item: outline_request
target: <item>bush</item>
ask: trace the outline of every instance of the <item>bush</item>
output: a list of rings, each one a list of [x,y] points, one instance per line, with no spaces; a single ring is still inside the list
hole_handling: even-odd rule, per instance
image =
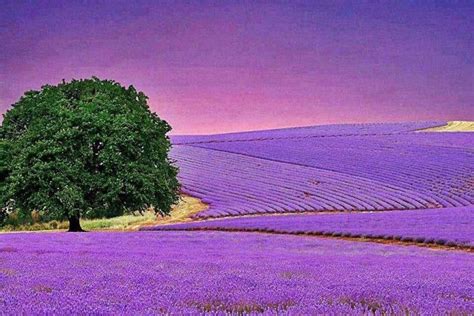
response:
[[[53,222],[52,220],[49,224],[50,229],[56,230],[57,228],[58,230],[59,224],[58,222],[53,220]]]
[[[20,221],[19,219],[18,212],[13,212],[9,214],[8,214],[5,220],[5,225],[9,225],[15,227],[20,225]]]
[[[31,213],[31,217],[32,223],[39,223],[41,221],[41,217],[39,211],[35,210],[34,209]]]

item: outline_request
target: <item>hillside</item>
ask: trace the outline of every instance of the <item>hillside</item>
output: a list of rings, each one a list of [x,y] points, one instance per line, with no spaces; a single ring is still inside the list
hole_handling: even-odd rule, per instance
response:
[[[261,213],[329,211],[373,211],[454,207],[474,205],[474,146],[473,135],[469,133],[424,133],[416,132],[421,127],[439,126],[440,122],[420,123],[335,125],[203,136],[174,136],[172,156],[181,170],[180,177],[185,193],[201,198],[210,208],[194,216],[201,218]]]

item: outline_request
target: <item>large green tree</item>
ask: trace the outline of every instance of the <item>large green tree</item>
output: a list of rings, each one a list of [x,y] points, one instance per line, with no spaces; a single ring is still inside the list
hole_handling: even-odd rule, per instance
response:
[[[91,218],[116,216],[153,207],[156,213],[169,214],[172,205],[179,199],[179,184],[177,180],[177,170],[168,156],[171,145],[166,133],[171,130],[169,124],[150,111],[147,102],[147,97],[132,86],[126,88],[111,80],[93,79],[64,82],[56,86],[46,85],[39,91],[29,91],[5,114],[0,131],[0,198],[1,208],[0,221],[10,209],[19,212],[39,211],[44,219],[69,219],[70,231],[82,231],[79,221],[81,217]]]

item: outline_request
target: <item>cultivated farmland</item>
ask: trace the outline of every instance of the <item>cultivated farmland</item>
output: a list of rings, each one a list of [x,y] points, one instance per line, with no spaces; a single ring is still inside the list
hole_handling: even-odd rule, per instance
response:
[[[416,209],[468,206],[474,204],[474,145],[472,133],[453,133],[447,134],[414,132],[420,128],[440,125],[439,121],[434,123],[353,125],[330,127],[300,128],[261,132],[204,136],[176,137],[172,154],[181,169],[180,176],[186,192],[197,197],[210,204],[210,209],[195,215],[201,218],[260,213],[315,211],[350,211]]]
[[[446,122],[412,123],[335,125],[204,136],[174,136],[171,157],[180,169],[179,176],[183,193],[199,199],[202,211],[176,214],[177,222],[141,228],[142,232],[67,234],[0,234],[0,314],[195,314],[228,315],[322,314],[425,315],[442,314],[469,315],[474,313],[474,133],[463,132],[436,133]]]
[[[10,234],[2,237],[0,248],[0,305],[2,314],[70,314],[134,314],[268,314],[379,314],[468,314],[473,312],[472,288],[474,263],[472,254],[461,252],[435,252],[427,249],[320,239],[311,237],[266,235],[247,233],[197,232],[140,232],[136,233],[90,233],[83,235],[61,233],[53,234]]]
[[[402,211],[378,212],[352,212],[348,213],[340,212],[332,214],[314,214],[275,216],[256,216],[195,222],[160,226],[149,228],[151,230],[206,230],[266,232],[288,234],[305,235],[315,235],[331,237],[378,239],[388,241],[416,242],[422,244],[442,245],[456,247],[456,246],[474,250],[474,206],[469,207]]]

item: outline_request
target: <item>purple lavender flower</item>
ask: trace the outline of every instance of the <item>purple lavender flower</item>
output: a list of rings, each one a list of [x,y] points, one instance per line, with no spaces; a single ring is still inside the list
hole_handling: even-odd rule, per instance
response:
[[[174,230],[201,229],[230,230],[276,232],[292,234],[304,233],[308,234],[341,237],[361,237],[378,239],[397,240],[408,242],[439,244],[445,244],[474,247],[474,206],[469,207],[438,209],[373,212],[360,212],[325,214],[270,215],[262,216],[242,217],[186,223],[143,228],[149,230]]]
[[[140,232],[136,233],[29,233],[0,235],[0,315],[30,315],[99,314],[103,315],[186,314],[360,314],[365,313],[384,314],[470,314],[474,312],[473,279],[474,262],[472,254],[454,251],[434,251],[417,247],[404,247],[299,236],[269,235],[249,233],[194,232]]]

